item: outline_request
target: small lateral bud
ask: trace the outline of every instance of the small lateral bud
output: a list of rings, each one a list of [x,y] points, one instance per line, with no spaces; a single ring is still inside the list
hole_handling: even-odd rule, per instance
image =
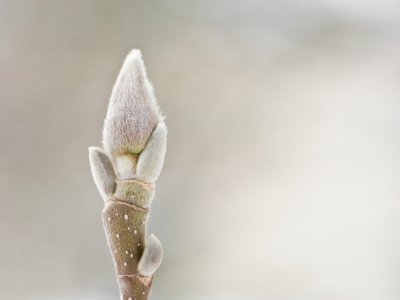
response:
[[[111,162],[108,156],[105,151],[100,148],[96,147],[89,147],[89,158],[92,174],[96,185],[104,201],[106,201],[112,197],[116,187],[116,178],[114,170]]]
[[[163,251],[162,246],[159,240],[152,234],[151,234],[146,244],[146,246],[138,266],[139,273],[145,276],[150,276],[156,271],[160,264],[162,260],[163,255]]]

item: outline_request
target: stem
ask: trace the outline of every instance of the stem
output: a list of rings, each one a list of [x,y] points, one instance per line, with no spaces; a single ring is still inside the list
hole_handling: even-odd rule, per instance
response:
[[[146,226],[149,210],[149,206],[154,194],[154,184],[146,184],[133,180],[125,180],[123,181],[117,181],[117,187],[113,197],[106,202],[103,212],[103,223],[115,264],[121,296],[121,299],[128,300],[147,300],[150,292],[153,276],[143,276],[139,271],[138,267],[146,246]]]

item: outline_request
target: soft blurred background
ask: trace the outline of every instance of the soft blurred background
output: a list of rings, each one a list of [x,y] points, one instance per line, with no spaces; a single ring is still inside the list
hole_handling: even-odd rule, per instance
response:
[[[119,299],[115,271],[101,222],[103,203],[92,179],[88,161],[88,146],[101,146],[101,132],[112,88],[124,58],[132,48],[140,48],[169,130],[167,155],[163,171],[158,181],[149,226],[164,246],[164,260],[155,277],[151,300],[259,300],[263,299],[306,300],[400,299],[400,2],[395,0],[366,1],[348,0],[273,1],[259,0],[147,0],[143,1],[47,0],[0,0],[0,183],[0,300],[106,300]]]

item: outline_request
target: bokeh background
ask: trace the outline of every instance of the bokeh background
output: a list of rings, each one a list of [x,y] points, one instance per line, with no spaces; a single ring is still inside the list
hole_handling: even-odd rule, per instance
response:
[[[148,0],[144,1],[48,0],[0,0],[0,13],[0,299],[8,300],[104,300],[119,299],[115,272],[101,223],[102,200],[91,177],[87,150],[88,146],[101,146],[101,132],[111,90],[126,54],[133,48],[140,48],[169,130],[167,155],[163,171],[158,181],[149,226],[164,246],[164,260],[155,277],[152,299],[208,300],[313,299],[400,300],[400,2],[395,0],[366,1],[348,0],[271,1],[263,0]]]

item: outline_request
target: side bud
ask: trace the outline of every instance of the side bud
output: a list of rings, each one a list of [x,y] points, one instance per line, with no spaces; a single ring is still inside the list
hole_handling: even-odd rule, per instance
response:
[[[162,246],[159,240],[152,234],[151,234],[149,238],[142,256],[139,263],[138,268],[139,273],[145,276],[151,276],[157,269],[161,263],[163,255],[163,251]]]
[[[144,149],[141,153],[139,157],[136,170],[137,170],[137,176],[139,180],[144,182],[149,183],[155,182],[159,175],[160,175],[164,160],[166,149],[167,130],[164,122],[160,122],[152,134],[147,143]]]
[[[104,201],[106,201],[111,198],[115,191],[116,187],[116,178],[114,170],[111,162],[108,156],[105,151],[100,148],[96,147],[89,147],[89,158],[92,174],[96,185]]]

